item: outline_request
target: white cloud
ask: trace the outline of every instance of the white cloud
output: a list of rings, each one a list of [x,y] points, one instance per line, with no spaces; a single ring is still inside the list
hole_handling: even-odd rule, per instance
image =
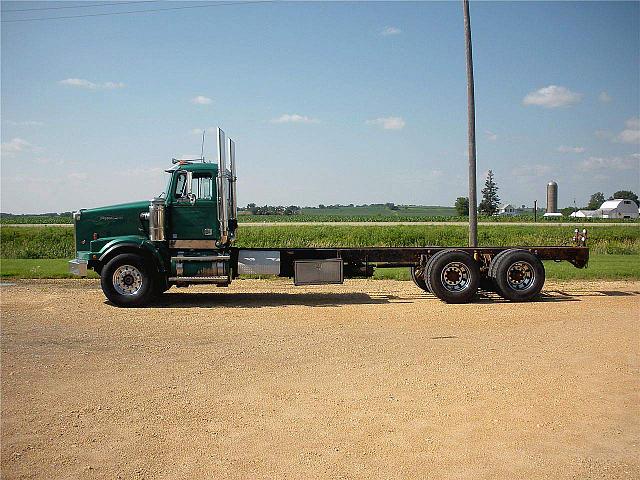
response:
[[[381,127],[386,130],[400,130],[405,127],[406,123],[402,117],[383,117],[371,120],[367,120],[365,124],[372,125],[377,125]]]
[[[599,101],[603,103],[607,103],[611,102],[612,98],[606,91],[602,91],[599,95],[598,97]]]
[[[278,124],[283,123],[299,123],[308,124],[319,123],[319,120],[314,118],[297,114],[284,114],[279,117],[273,119],[269,122]]]
[[[573,147],[561,145],[556,149],[558,152],[565,153],[582,153],[586,151],[585,147],[581,147],[577,146]]]
[[[499,136],[495,133],[487,130],[485,132],[487,140],[492,141],[497,141],[498,137]]]
[[[23,126],[27,127],[36,126],[43,126],[44,124],[43,122],[37,121],[10,121],[6,122],[10,125],[15,126]]]
[[[191,99],[191,103],[199,105],[208,105],[212,103],[212,99],[208,97],[199,95]]]
[[[387,26],[381,31],[381,35],[384,36],[397,35],[403,32],[402,31],[402,30],[397,27],[393,26]]]
[[[513,176],[518,177],[539,177],[547,175],[555,169],[552,166],[543,164],[534,164],[532,165],[525,165],[514,167],[511,172]]]
[[[621,157],[590,157],[582,162],[579,166],[580,170],[584,171],[607,170],[632,170],[640,167],[640,154],[632,154],[632,155]]]
[[[101,83],[101,88],[108,89],[115,89],[124,88],[125,84],[122,82],[106,82],[102,84]]]
[[[17,137],[7,142],[3,142],[0,147],[1,147],[1,154],[9,157],[13,156],[17,153],[30,150],[33,148],[33,145],[27,141]]]
[[[631,144],[640,143],[640,118],[636,117],[632,117],[625,122],[627,128],[618,134],[614,140],[619,143],[629,143]]]
[[[582,98],[582,94],[571,91],[565,87],[561,86],[551,85],[529,93],[523,99],[523,105],[531,105],[540,106],[546,108],[556,108],[576,104],[580,102]]]
[[[108,90],[124,88],[125,84],[121,82],[113,82],[95,83],[85,79],[75,78],[68,78],[57,82],[61,85],[92,90],[100,90],[98,89]]]

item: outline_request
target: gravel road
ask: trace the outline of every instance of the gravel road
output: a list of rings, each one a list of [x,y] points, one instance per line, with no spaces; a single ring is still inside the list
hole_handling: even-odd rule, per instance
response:
[[[640,381],[640,282],[549,283],[540,302],[512,304],[485,297],[470,305],[447,305],[416,289],[410,282],[353,280],[341,286],[293,287],[285,281],[241,280],[226,288],[171,289],[159,305],[142,309],[118,309],[106,303],[96,280],[50,280],[1,285],[1,478],[25,478],[241,478],[245,479],[372,478],[538,479],[640,478]]]

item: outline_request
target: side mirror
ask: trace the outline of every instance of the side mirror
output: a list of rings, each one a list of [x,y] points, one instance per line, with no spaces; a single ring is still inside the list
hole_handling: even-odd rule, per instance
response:
[[[194,193],[189,192],[186,196],[189,201],[190,204],[193,205],[195,204],[196,200],[196,196]]]

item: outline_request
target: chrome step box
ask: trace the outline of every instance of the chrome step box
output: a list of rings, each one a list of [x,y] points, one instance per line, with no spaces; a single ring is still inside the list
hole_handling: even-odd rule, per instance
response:
[[[299,260],[294,262],[294,285],[311,285],[334,284],[342,284],[344,279],[343,272],[343,261],[339,258],[334,259],[316,260]]]
[[[280,275],[280,251],[252,250],[246,250],[240,249],[238,252],[238,274],[243,275]]]

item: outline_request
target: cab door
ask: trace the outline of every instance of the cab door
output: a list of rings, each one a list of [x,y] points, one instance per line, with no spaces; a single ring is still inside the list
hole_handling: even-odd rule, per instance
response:
[[[168,236],[169,240],[219,240],[219,227],[217,219],[217,202],[214,179],[211,172],[186,171],[180,170],[174,174],[169,220],[170,231]]]

